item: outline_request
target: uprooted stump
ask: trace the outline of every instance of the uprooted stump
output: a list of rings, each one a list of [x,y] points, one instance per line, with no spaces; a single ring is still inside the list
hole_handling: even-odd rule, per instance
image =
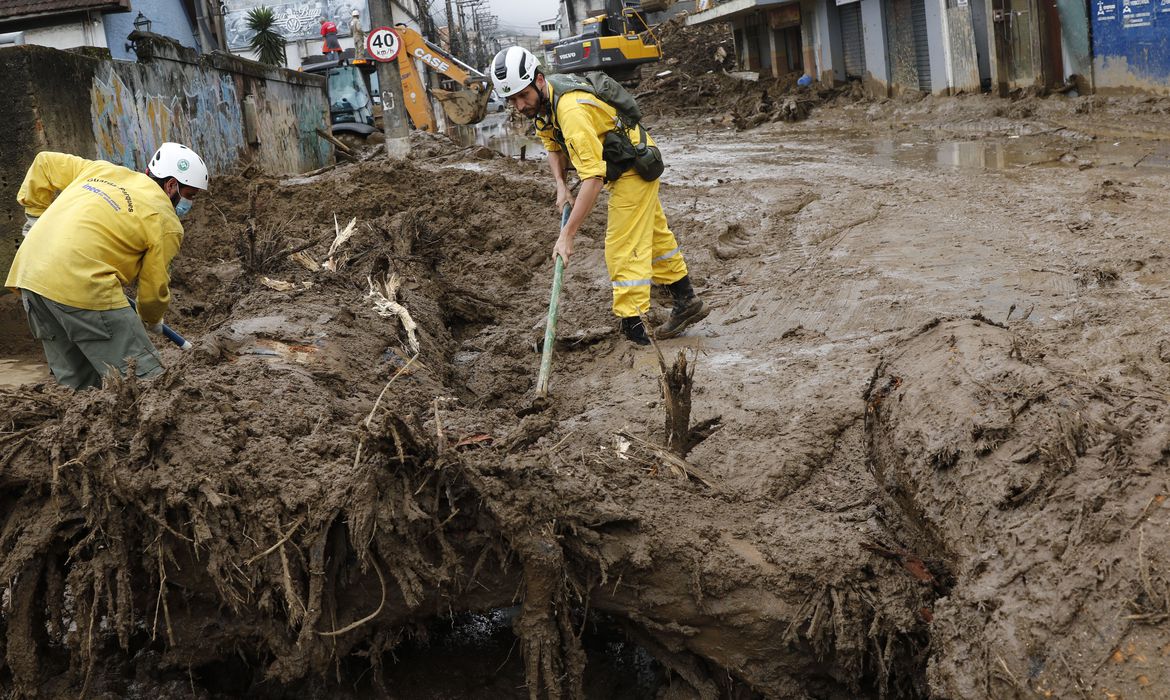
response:
[[[930,325],[888,356],[876,373],[868,395],[867,430],[876,477],[903,511],[916,515],[906,537],[917,550],[938,555],[953,575],[952,586],[933,611],[929,690],[937,698],[1143,696],[1170,683],[1170,672],[1161,660],[1170,646],[1170,542],[1165,536],[1170,514],[1162,506],[1167,497],[1166,466],[1170,448],[1170,405],[1143,385],[1131,389],[1125,377],[1097,377],[1045,355],[1019,335],[981,320],[959,320]]]
[[[655,345],[660,371],[660,388],[664,399],[666,447],[684,458],[697,445],[718,429],[721,415],[706,419],[694,425],[691,424],[692,399],[695,365],[693,360],[688,362],[685,350],[680,350],[673,364],[668,367],[660,349]]]
[[[287,373],[279,379],[256,363],[217,364],[193,358],[148,385],[131,379],[76,396],[49,386],[3,402],[30,439],[1,446],[3,510],[0,516],[0,573],[10,601],[3,614],[7,681],[17,693],[55,696],[122,688],[113,667],[150,663],[147,673],[204,679],[233,662],[241,693],[333,679],[342,660],[361,659],[375,670],[417,624],[457,612],[506,609],[520,592],[521,612],[514,625],[523,652],[531,697],[581,698],[584,658],[578,636],[587,614],[608,614],[699,698],[750,688],[770,696],[818,693],[868,694],[879,686],[892,694],[913,694],[917,683],[909,661],[923,653],[922,622],[913,615],[930,594],[892,566],[843,567],[825,579],[825,567],[805,552],[850,552],[845,561],[865,559],[858,534],[823,526],[785,536],[786,558],[730,531],[709,539],[727,506],[695,483],[646,481],[657,497],[638,498],[646,489],[605,483],[605,466],[577,463],[566,473],[538,445],[509,454],[517,444],[462,452],[441,448],[422,396],[437,389],[421,374],[392,382],[375,410],[372,390],[356,402]],[[235,397],[264,389],[280,400],[234,408]],[[308,406],[350,418],[328,430]],[[476,416],[451,410],[444,414],[444,428]]]

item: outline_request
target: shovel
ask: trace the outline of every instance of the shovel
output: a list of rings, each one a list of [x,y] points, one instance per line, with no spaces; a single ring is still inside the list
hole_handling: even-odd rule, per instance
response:
[[[556,330],[559,299],[563,281],[564,259],[558,255],[555,260],[554,273],[542,352],[542,357],[536,387],[536,397],[531,406],[522,411],[522,415],[527,415],[545,410],[548,406],[548,389]],[[567,204],[563,208],[561,224],[562,230],[567,224],[572,208]]]
[[[183,350],[193,350],[193,345],[178,333],[165,324],[163,324],[162,330],[165,337]],[[136,311],[137,307],[133,299],[127,298],[131,308]]]

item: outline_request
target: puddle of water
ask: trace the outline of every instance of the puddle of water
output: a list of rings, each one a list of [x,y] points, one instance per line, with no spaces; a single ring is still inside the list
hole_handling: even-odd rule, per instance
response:
[[[1005,170],[1027,167],[1076,167],[1083,164],[1096,166],[1119,165],[1144,168],[1170,168],[1170,148],[1144,152],[1133,144],[1112,142],[1077,146],[1075,150],[1069,145],[1025,138],[989,141],[909,141],[905,139],[881,138],[860,144],[861,152],[872,156],[877,163],[888,166],[929,166],[965,170]]]
[[[47,365],[40,358],[32,358],[23,357],[0,359],[0,386],[11,387],[48,380],[50,375]]]
[[[893,139],[877,139],[863,148],[874,156],[875,160],[884,165],[935,165],[946,168],[986,170],[1001,170],[1017,167],[1044,165],[1053,166],[1061,164],[1061,158],[1069,150],[1041,146],[1024,142],[1017,143],[994,141],[948,141],[936,143],[905,142]]]
[[[1170,150],[1166,151],[1150,153],[1139,160],[1134,167],[1147,167],[1170,168]]]
[[[454,140],[464,146],[478,145],[490,148],[508,157],[519,158],[523,152],[524,158],[531,160],[543,159],[547,155],[540,139],[534,135],[525,134],[529,124],[528,120],[510,121],[507,113],[490,114],[480,124],[463,126],[453,126],[451,135]]]

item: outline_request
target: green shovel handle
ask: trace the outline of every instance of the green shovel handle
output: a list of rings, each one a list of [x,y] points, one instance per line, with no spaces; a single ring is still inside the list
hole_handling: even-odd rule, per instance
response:
[[[536,389],[537,396],[542,398],[547,396],[555,338],[559,300],[563,281],[564,259],[558,254],[555,260],[554,273],[549,305],[541,362]],[[567,224],[571,211],[570,205],[566,204],[563,209],[561,224],[562,230]]]

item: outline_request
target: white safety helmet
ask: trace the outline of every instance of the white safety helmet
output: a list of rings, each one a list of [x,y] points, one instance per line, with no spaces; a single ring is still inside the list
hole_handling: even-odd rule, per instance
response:
[[[188,147],[179,143],[167,142],[161,145],[150,160],[147,171],[151,176],[163,179],[173,177],[182,185],[207,191],[209,184],[209,175],[207,167],[201,157]]]
[[[353,17],[360,17],[360,11],[356,9],[354,9],[351,13]]]
[[[519,93],[534,81],[539,64],[534,54],[525,48],[518,46],[512,46],[498,52],[492,62],[490,73],[495,89],[499,95],[505,99]]]

